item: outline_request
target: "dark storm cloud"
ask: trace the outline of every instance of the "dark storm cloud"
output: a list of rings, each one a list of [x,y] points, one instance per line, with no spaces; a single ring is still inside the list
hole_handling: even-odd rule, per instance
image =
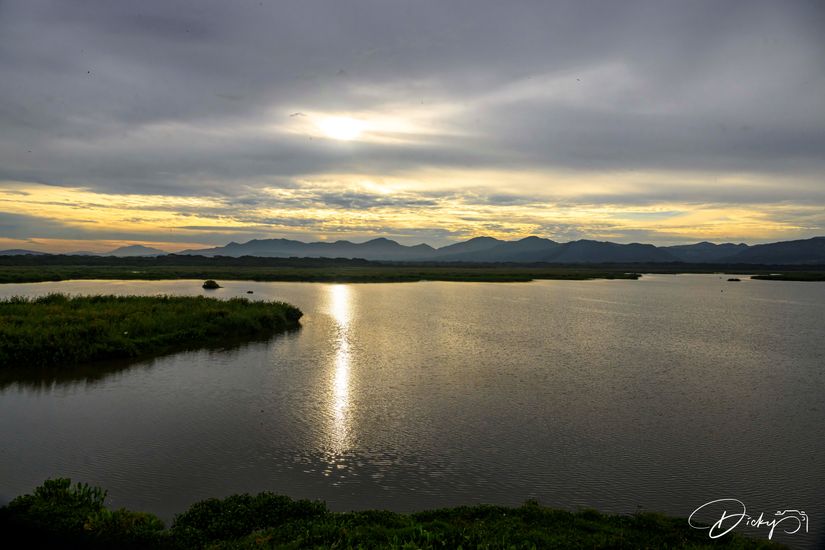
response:
[[[52,220],[23,215],[0,212],[0,235],[7,238],[20,239],[26,239],[30,237],[44,237],[56,234],[61,234],[68,229],[62,224]]]
[[[822,177],[825,165],[825,5],[818,1],[651,1],[603,2],[399,1],[317,2],[144,0],[140,2],[4,0],[0,12],[0,179],[84,187],[103,192],[224,197],[229,208],[272,201],[255,193],[261,188],[301,189],[300,177],[353,173],[396,174],[432,169],[511,171],[638,171],[744,173],[795,180],[794,184],[747,191],[747,201],[814,201],[825,206]],[[428,125],[409,140],[339,143],[289,131],[290,113],[388,112],[428,117]],[[432,193],[397,198],[314,191],[291,202],[280,196],[277,206],[325,205],[350,209],[428,207],[445,199]],[[682,187],[669,183],[623,194],[629,204],[667,200],[742,203],[742,192],[713,184]],[[490,190],[461,196],[464,203],[515,205],[541,202],[527,193]],[[581,200],[614,202],[618,196],[607,192]]]

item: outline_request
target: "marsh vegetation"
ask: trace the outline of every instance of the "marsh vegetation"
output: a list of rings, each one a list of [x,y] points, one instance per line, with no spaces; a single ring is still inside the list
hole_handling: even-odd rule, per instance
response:
[[[514,282],[526,282],[538,279],[560,279],[579,280],[605,278],[610,279],[636,279],[640,274],[621,268],[606,269],[583,266],[571,267],[503,265],[389,265],[374,263],[347,263],[330,262],[327,266],[320,262],[305,263],[300,261],[292,265],[207,265],[199,266],[173,265],[45,265],[41,267],[0,265],[0,283],[18,283],[89,279],[142,280],[207,279],[220,281],[233,280],[342,283],[441,281]]]
[[[87,279],[136,280],[164,280],[185,279],[225,281],[236,280],[302,282],[411,282],[427,280],[434,281],[521,282],[543,279],[576,280],[599,279],[637,279],[644,273],[719,273],[752,274],[755,278],[793,280],[825,280],[825,269],[820,266],[771,266],[671,263],[645,263],[568,264],[526,263],[414,262],[380,262],[357,259],[331,258],[208,257],[194,256],[133,257],[129,258],[80,256],[0,256],[0,283],[17,283]]]
[[[263,335],[296,328],[302,313],[298,308],[281,302],[251,301],[239,298],[224,300],[201,297],[159,296],[147,297],[110,295],[71,297],[60,293],[38,298],[17,297],[0,301],[0,364],[5,369],[64,368],[94,361],[140,357]]]

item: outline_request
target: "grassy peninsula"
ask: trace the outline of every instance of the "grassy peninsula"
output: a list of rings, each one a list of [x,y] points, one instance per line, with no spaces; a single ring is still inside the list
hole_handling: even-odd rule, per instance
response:
[[[59,293],[38,298],[13,298],[0,301],[0,363],[3,369],[62,368],[94,361],[155,355],[186,348],[219,344],[242,338],[250,338],[296,328],[302,313],[298,308],[285,303],[252,301],[238,298],[227,300],[201,297],[171,297],[103,296],[69,297]]]
[[[752,275],[751,279],[764,280],[797,281],[825,281],[825,271],[803,271],[799,272],[777,273]]]
[[[47,480],[31,494],[20,496],[0,510],[0,526],[7,540],[26,541],[27,546],[74,548],[139,548],[143,549],[342,548],[443,548],[642,549],[676,548],[699,549],[779,549],[784,547],[764,539],[750,539],[734,533],[713,541],[704,531],[691,528],[685,520],[643,512],[631,516],[607,515],[591,510],[571,512],[547,508],[530,501],[519,507],[481,506],[451,508],[407,514],[379,511],[340,513],[330,512],[322,502],[297,500],[271,493],[233,495],[223,499],[209,499],[195,504],[175,518],[169,529],[155,515],[122,509],[110,510],[104,504],[106,493],[101,489],[80,484],[72,485],[69,479]]]

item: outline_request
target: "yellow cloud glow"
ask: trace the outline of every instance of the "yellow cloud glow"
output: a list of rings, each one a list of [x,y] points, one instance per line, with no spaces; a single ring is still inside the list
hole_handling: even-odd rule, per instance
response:
[[[633,196],[648,197],[656,185],[698,187],[708,184],[704,174],[645,173],[641,174],[519,173],[431,171],[393,176],[362,174],[331,174],[294,180],[295,186],[284,188],[258,187],[252,200],[235,201],[232,197],[180,197],[160,195],[106,194],[80,189],[15,182],[0,182],[0,213],[31,217],[35,226],[46,221],[59,229],[37,239],[2,236],[2,248],[31,248],[34,241],[51,250],[68,251],[82,249],[97,251],[137,242],[171,251],[266,237],[290,237],[302,239],[392,237],[406,243],[428,241],[434,244],[482,235],[512,240],[535,234],[563,241],[583,237],[615,241],[672,242],[737,239],[753,242],[798,237],[824,221],[821,209],[798,204],[716,204],[697,201],[647,200],[634,203]],[[722,183],[728,188],[760,189],[766,182],[742,175],[729,177]],[[141,235],[140,239],[113,239],[114,235]],[[429,234],[445,235],[441,241],[431,241]]]

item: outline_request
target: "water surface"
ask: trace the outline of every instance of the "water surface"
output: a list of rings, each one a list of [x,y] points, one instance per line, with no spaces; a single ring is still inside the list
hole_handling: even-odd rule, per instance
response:
[[[540,281],[514,284],[437,282],[346,285],[228,281],[210,296],[287,300],[305,311],[300,331],[241,346],[180,353],[113,370],[101,376],[8,385],[0,390],[0,493],[7,497],[30,491],[48,477],[63,476],[107,487],[110,505],[155,512],[166,519],[202,498],[268,490],[299,498],[323,499],[335,510],[386,508],[401,511],[473,503],[519,504],[529,498],[570,510],[582,506],[629,514],[641,508],[685,517],[706,501],[730,496],[742,500],[755,515],[791,508],[808,512],[811,532],[782,539],[798,547],[815,547],[825,525],[825,374],[825,284],[747,280],[733,284],[718,275],[648,275],[637,281]],[[0,297],[51,293],[204,294],[199,281],[69,281],[0,286]]]

